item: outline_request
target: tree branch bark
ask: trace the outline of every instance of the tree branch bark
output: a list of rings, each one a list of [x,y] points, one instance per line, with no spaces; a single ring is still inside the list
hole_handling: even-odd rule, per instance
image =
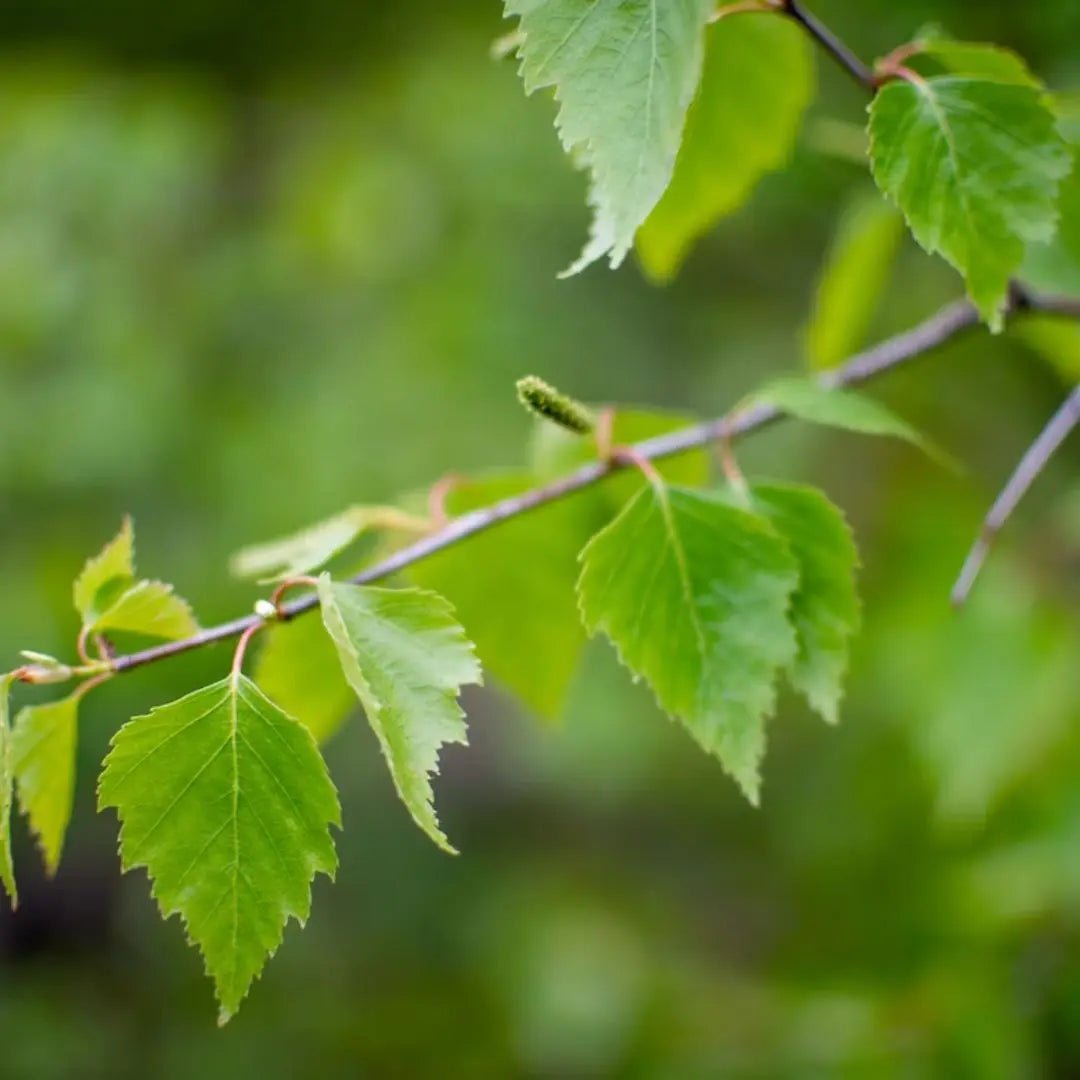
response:
[[[1024,455],[985,519],[980,533],[967,558],[952,593],[952,602],[957,608],[965,603],[988,555],[994,540],[1031,487],[1064,441],[1080,423],[1080,385],[1065,401]]]
[[[628,467],[628,458],[616,457],[611,460],[591,463],[560,479],[451,520],[445,527],[407,546],[350,579],[354,585],[368,584],[385,578],[490,528],[587,488]],[[956,301],[912,329],[856,355],[840,367],[821,375],[819,382],[829,389],[855,386],[928,353],[980,324],[977,310],[967,301]],[[636,444],[631,448],[635,456],[653,461],[691,451],[721,440],[735,440],[776,422],[783,414],[773,406],[757,405],[719,418],[696,424]],[[192,637],[113,658],[110,670],[118,674],[214,643],[236,638],[263,620],[256,614],[211,627]],[[1080,318],[1080,300],[1023,295],[1014,298],[1013,315],[1037,312]],[[318,607],[317,597],[310,594],[282,607],[283,618],[293,619]]]

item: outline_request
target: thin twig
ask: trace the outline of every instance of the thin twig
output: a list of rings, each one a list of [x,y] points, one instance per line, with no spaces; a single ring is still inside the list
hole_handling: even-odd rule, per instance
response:
[[[972,548],[962,569],[952,594],[952,603],[958,607],[965,603],[985,561],[995,538],[1063,442],[1080,423],[1080,386],[1077,386],[1025,454],[986,517],[978,538]]]
[[[872,69],[867,65],[833,32],[802,6],[801,0],[783,0],[780,10],[803,27],[810,35],[832,58],[836,63],[864,88],[873,93],[878,89],[878,81]]]

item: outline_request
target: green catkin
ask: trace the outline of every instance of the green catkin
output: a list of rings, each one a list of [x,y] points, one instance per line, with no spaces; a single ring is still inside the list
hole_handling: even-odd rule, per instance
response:
[[[524,407],[532,413],[576,434],[587,435],[595,429],[595,419],[593,413],[585,405],[563,394],[537,376],[528,376],[519,380],[516,385],[519,399]]]

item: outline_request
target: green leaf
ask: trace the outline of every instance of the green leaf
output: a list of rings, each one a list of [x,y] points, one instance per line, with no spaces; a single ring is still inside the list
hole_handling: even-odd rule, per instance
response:
[[[375,529],[409,529],[415,531],[423,529],[427,523],[390,506],[376,506],[360,505],[280,539],[247,547],[237,552],[230,561],[230,569],[236,577],[257,578],[264,583],[278,582],[314,572],[354,543],[364,534]]]
[[[589,203],[594,213],[590,239],[581,257],[567,273],[575,273],[608,254],[612,267],[620,265],[633,243],[635,233],[657,204],[671,178],[688,108],[697,88],[702,68],[704,26],[714,4],[707,0],[505,0],[506,15],[519,17],[521,72],[527,94],[552,86],[560,106],[556,122],[564,148],[578,155],[590,172]]]
[[[93,625],[108,606],[115,594],[123,590],[135,575],[133,522],[130,517],[124,517],[119,533],[99,553],[88,560],[73,587],[73,602],[85,625]]]
[[[1045,243],[1035,243],[1029,247],[1019,275],[1022,280],[1038,289],[1051,293],[1080,294],[1080,176],[1075,170],[1062,184],[1058,206],[1059,224],[1053,239]]]
[[[335,648],[317,617],[304,617],[287,622],[271,624],[259,635],[263,640],[253,668],[253,678],[266,695],[287,713],[304,724],[320,744],[332,737],[355,707],[355,696],[344,678]]]
[[[927,27],[917,37],[915,43],[918,47],[917,56],[931,58],[952,74],[1000,82],[1041,88],[1041,82],[1030,70],[1025,60],[1014,51],[994,44],[965,42],[954,40],[938,27]]]
[[[9,717],[9,691],[15,675],[9,673],[0,677],[0,883],[8,895],[12,909],[17,907],[18,897],[14,874],[11,845],[11,818],[14,778]]]
[[[827,723],[837,723],[851,639],[860,627],[860,608],[855,585],[855,574],[858,558],[853,538],[841,512],[817,489],[798,485],[756,484],[752,487],[755,507],[765,514],[788,544],[800,567],[799,585],[791,600],[791,618],[798,640],[798,652],[789,671],[792,684]]]
[[[624,664],[637,676],[647,680],[663,710],[681,721],[705,750],[716,755],[753,803],[758,801],[765,736],[764,721],[775,708],[777,671],[793,662],[798,644],[788,618],[789,602],[798,585],[798,567],[786,543],[764,519],[728,504],[722,498],[684,489],[650,484],[584,548],[578,594],[583,621],[591,634],[603,631],[613,642]]]
[[[187,603],[174,593],[172,586],[157,581],[137,580],[134,562],[134,534],[131,519],[125,518],[118,534],[98,555],[89,559],[74,585],[73,599],[85,632],[122,631],[175,641],[198,632],[198,625]]]
[[[20,804],[38,841],[47,873],[51,876],[57,872],[72,811],[75,785],[78,697],[73,694],[67,698],[46,704],[24,707],[17,716],[12,734],[11,756]]]
[[[239,673],[132,720],[114,736],[99,784],[99,808],[115,807],[121,822],[120,847],[124,870],[146,866],[164,918],[179,913],[193,942],[199,947],[216,988],[222,1024],[235,1013],[269,956],[276,951],[290,917],[303,924],[311,911],[311,882],[318,871],[333,877],[338,863],[329,827],[341,823],[336,792],[310,732],[270,702],[251,681]]]
[[[843,216],[819,280],[813,315],[806,334],[809,363],[814,370],[824,370],[837,366],[862,346],[888,281],[903,232],[903,220],[892,207],[876,194],[858,196],[848,207]]]
[[[897,79],[879,90],[870,109],[871,165],[877,185],[899,206],[919,243],[930,253],[940,253],[964,276],[970,297],[992,329],[1001,329],[1009,281],[1021,263],[1028,244],[1050,240],[1054,233],[1059,182],[1070,170],[1071,158],[1043,94],[1035,87],[964,77],[944,76],[914,82]]]
[[[803,421],[864,435],[897,438],[919,448],[937,462],[954,468],[952,460],[921,433],[877,400],[847,389],[829,389],[813,378],[783,377],[770,382],[752,395],[751,401],[770,405]]]
[[[467,743],[464,715],[456,700],[462,684],[481,683],[481,673],[470,643],[453,616],[453,609],[441,596],[421,590],[360,587],[334,582],[324,573],[318,581],[323,621],[336,646],[346,678],[355,691],[378,738],[399,795],[421,829],[443,850],[455,852],[440,829],[434,810],[430,775],[437,771],[439,749],[446,743]]]
[[[574,597],[578,552],[603,519],[603,507],[594,491],[553,503],[504,522],[471,538],[466,544],[454,545],[414,565],[408,573],[416,584],[448,597],[475,645],[486,672],[520,698],[526,706],[547,720],[560,716],[585,643]],[[467,480],[451,492],[446,506],[456,516],[516,495],[535,486],[536,478],[528,472],[505,472]]]
[[[638,233],[635,245],[644,268],[655,280],[668,280],[676,273],[691,244],[725,216],[738,209],[747,200],[763,176],[788,164],[800,122],[814,90],[813,47],[800,26],[772,14],[748,15],[721,20],[709,28],[702,84],[688,114],[686,128],[670,185]]]
[[[159,581],[139,580],[131,584],[94,622],[93,627],[96,631],[125,631],[168,640],[177,640],[197,633],[198,625],[187,602],[175,594],[172,586]]]
[[[614,515],[641,486],[641,478],[631,470],[583,492],[529,512],[436,554],[409,568],[410,578],[421,586],[444,595],[452,602],[475,645],[486,672],[513,693],[534,713],[550,721],[560,717],[586,641],[573,593],[578,574],[578,553],[592,534]],[[596,442],[592,436],[576,436],[547,422],[535,425],[531,472],[507,471],[468,479],[451,491],[446,506],[451,515],[463,514],[521,493],[597,459]],[[683,427],[695,419],[687,414],[618,408],[612,428],[612,441],[619,445],[635,443]],[[708,452],[696,451],[661,461],[657,466],[669,480],[689,486],[705,485],[711,473]]]

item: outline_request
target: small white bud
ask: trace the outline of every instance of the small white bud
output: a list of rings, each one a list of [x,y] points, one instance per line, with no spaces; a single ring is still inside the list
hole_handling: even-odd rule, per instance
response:
[[[269,601],[265,599],[258,599],[254,605],[254,613],[265,621],[276,620],[278,616],[278,612],[275,606]]]

